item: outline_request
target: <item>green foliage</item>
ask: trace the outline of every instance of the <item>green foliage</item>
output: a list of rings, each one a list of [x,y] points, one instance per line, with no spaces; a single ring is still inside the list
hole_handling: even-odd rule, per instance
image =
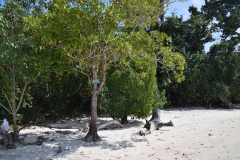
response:
[[[0,78],[1,76],[0,85],[1,94],[0,105],[4,108],[15,117],[23,101],[24,95],[26,92],[26,87],[37,75],[35,64],[35,56],[31,53],[32,48],[29,37],[27,33],[23,31],[25,26],[23,22],[23,17],[29,12],[23,8],[20,4],[21,1],[16,1],[10,0],[5,3],[4,6],[0,8],[0,38],[1,36],[0,45],[0,71],[1,69]],[[23,103],[26,105],[26,102]]]
[[[234,16],[238,13],[239,8],[235,7],[236,2],[230,1],[208,1],[202,9],[203,12],[199,12],[195,7],[190,7],[189,10],[191,16],[188,20],[184,21],[180,18],[174,15],[171,17],[167,17],[165,22],[163,24],[164,31],[172,37],[172,43],[174,50],[183,54],[186,60],[186,64],[184,73],[186,80],[181,83],[172,83],[165,87],[168,97],[172,104],[184,105],[188,104],[201,105],[209,105],[213,103],[219,103],[219,100],[236,98],[239,92],[239,86],[236,80],[239,74],[239,52],[238,48],[239,40],[236,38],[238,34],[234,32],[227,34],[224,30],[231,27],[228,25],[223,25],[228,18]],[[214,31],[223,31],[222,36],[223,40],[218,44],[212,46],[209,52],[205,53],[203,49],[205,44],[213,40],[212,35]],[[240,28],[238,21],[233,21],[234,25],[231,29]],[[164,74],[159,73],[158,74],[158,81],[164,78]],[[214,18],[218,19],[218,22],[212,21]],[[225,16],[219,11],[224,10],[224,15]],[[224,40],[227,36],[230,40]],[[235,10],[236,12],[231,12],[231,10]]]
[[[206,0],[205,3],[206,4],[202,7],[202,11],[206,18],[211,20],[212,21],[212,25],[214,28],[216,32],[221,32],[221,36],[223,40],[226,40],[228,38],[235,39],[239,39],[240,35],[238,30],[240,25],[240,5],[239,1],[235,0]]]
[[[152,105],[154,100],[154,91],[156,91],[156,79],[155,75],[156,67],[156,62],[152,59],[148,59],[140,57],[136,55],[137,56],[126,57],[125,60],[128,65],[126,66],[122,66],[118,69],[113,68],[108,72],[109,77],[106,84],[110,96],[109,113],[113,118],[120,118],[125,115],[129,115],[131,114],[139,118],[147,117],[152,109]],[[145,56],[148,56],[145,52]]]
[[[153,109],[162,109],[164,106],[165,104],[166,106],[167,102],[166,94],[165,90],[162,90],[160,93],[159,89],[156,89],[155,93],[154,91],[154,96]]]
[[[117,64],[122,70],[112,71],[110,80],[117,83],[116,88],[112,87],[108,87],[110,94],[116,94],[117,90],[122,89],[126,93],[133,85],[136,89],[123,96],[122,103],[129,103],[130,109],[121,109],[118,116],[125,114],[135,114],[139,117],[143,117],[147,115],[151,109],[154,98],[153,94],[156,88],[156,81],[155,77],[156,71],[156,62],[161,63],[163,68],[170,70],[174,78],[179,82],[183,80],[184,59],[180,53],[172,52],[172,48],[163,45],[165,40],[170,40],[167,35],[154,31],[146,32],[146,28],[156,23],[160,14],[164,11],[158,0],[154,0],[150,2],[146,0],[132,1],[123,1],[113,0],[108,4],[102,1],[92,0],[94,1],[66,1],[54,0],[48,3],[48,8],[45,14],[38,16],[32,15],[24,18],[28,26],[27,30],[31,32],[38,51],[53,48],[46,57],[55,57],[55,64],[62,61],[59,57],[69,60],[70,68],[88,77],[89,83],[93,79],[100,79],[100,84],[96,86],[92,85],[93,89],[92,94],[98,93],[105,83],[107,70],[113,65]],[[136,104],[141,104],[146,108],[141,108]],[[118,103],[120,108],[124,108],[122,104]],[[52,63],[51,59],[46,62]],[[118,96],[111,96],[112,99]],[[112,76],[116,78],[111,80]],[[114,103],[119,100],[113,100]],[[114,104],[112,109],[116,107]]]
[[[46,120],[53,120],[55,121],[64,117],[72,117],[81,116],[81,113],[85,112],[89,113],[89,109],[91,97],[88,85],[88,83],[84,77],[78,74],[69,73],[65,73],[62,75],[58,75],[52,72],[47,81],[43,81],[45,80],[39,78],[34,84],[34,86],[30,88],[29,93],[30,93],[28,98],[32,96],[32,105],[35,107],[29,108],[24,108],[24,107],[19,110],[19,113],[24,115],[24,121],[25,123],[30,121],[34,122],[42,117]],[[41,121],[44,122],[44,119]]]
[[[231,95],[232,91],[236,93],[237,92],[234,91],[239,90],[240,86],[236,83],[235,78],[235,77],[239,75],[240,71],[239,69],[240,59],[240,54],[239,50],[236,50],[237,44],[232,40],[228,40],[230,41],[223,41],[219,44],[212,46],[208,54],[209,60],[208,58],[208,63],[210,63],[209,68],[209,77],[211,74],[211,81],[213,81],[221,86],[220,88],[223,88],[218,91],[218,96],[222,96],[226,99],[230,99],[232,97]],[[233,86],[234,83],[234,88]]]

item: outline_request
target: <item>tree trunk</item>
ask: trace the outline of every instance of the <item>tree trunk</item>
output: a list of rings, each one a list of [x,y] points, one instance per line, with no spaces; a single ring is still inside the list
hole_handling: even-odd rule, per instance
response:
[[[92,82],[91,87],[92,85],[92,91],[91,108],[91,119],[89,127],[90,127],[88,132],[86,136],[84,137],[84,141],[87,142],[94,142],[99,141],[102,139],[98,136],[97,131],[97,127],[96,123],[97,117],[97,106],[98,92],[99,92],[97,84]],[[93,79],[91,80],[96,80],[98,77],[97,72],[98,74],[98,69],[96,63],[96,57],[95,55],[92,59],[92,77]]]
[[[17,113],[16,98],[16,86],[17,88],[16,84],[16,80],[14,75],[13,78],[13,82],[12,80],[13,85],[12,94],[11,100],[12,98],[12,107],[13,123],[13,131],[14,129],[13,136],[13,141],[16,142],[17,142],[18,138],[18,133],[17,118]]]
[[[89,131],[85,137],[84,136],[84,141],[87,142],[93,142],[100,141],[101,139],[97,133],[97,127],[96,123],[97,117],[97,99],[98,97],[97,84],[92,84],[92,92],[91,109],[91,116],[90,127]]]
[[[127,116],[128,115],[124,115],[121,119],[121,124],[127,124],[128,123]]]
[[[102,53],[101,62],[101,68],[102,66],[101,73],[101,77],[100,84],[96,84],[92,82],[92,92],[91,109],[91,115],[90,128],[88,134],[84,137],[84,141],[89,142],[93,142],[100,141],[101,139],[98,134],[97,131],[97,127],[96,123],[97,117],[97,104],[98,94],[101,89],[105,83],[106,79],[106,64],[107,66],[106,60],[107,60],[105,52]],[[99,69],[97,63],[97,56],[93,56],[92,59],[92,76],[93,80],[97,80],[98,78],[98,71]]]
[[[145,123],[144,128],[146,128],[146,131],[139,131],[138,134],[141,135],[145,135],[150,134],[155,130],[159,130],[159,128],[161,128],[163,126],[173,126],[173,125],[172,121],[166,122],[168,123],[161,122],[160,117],[160,110],[158,109],[153,109],[152,114],[152,116],[150,120],[148,122],[146,119],[146,125]]]
[[[13,132],[14,130],[13,135],[13,141],[16,142],[18,141],[19,129],[18,131],[17,121],[17,117],[16,113],[13,113]]]
[[[156,120],[161,121],[160,118],[160,110],[158,109],[153,109],[152,112],[152,116],[150,120],[148,121]]]

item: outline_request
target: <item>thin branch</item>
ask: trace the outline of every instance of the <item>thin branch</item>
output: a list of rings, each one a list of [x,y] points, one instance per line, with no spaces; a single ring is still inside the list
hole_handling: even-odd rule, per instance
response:
[[[8,98],[8,97],[4,91],[2,91],[2,93],[5,97],[7,100],[9,106],[11,110],[13,110],[12,106]]]
[[[13,114],[10,110],[1,103],[0,104],[4,109],[5,109],[11,114]]]
[[[81,68],[81,70],[77,70],[78,72],[82,74],[87,76],[89,83],[91,79],[90,78],[89,74],[85,73]]]
[[[21,105],[25,91],[28,84],[28,82],[25,82],[23,90],[22,90],[20,99],[17,107],[16,112],[18,111]]]
[[[102,63],[101,61],[102,65],[101,80],[99,86],[98,85],[98,90],[99,92],[105,83],[106,79],[106,64],[107,66],[106,59],[106,51],[104,51],[102,57]]]

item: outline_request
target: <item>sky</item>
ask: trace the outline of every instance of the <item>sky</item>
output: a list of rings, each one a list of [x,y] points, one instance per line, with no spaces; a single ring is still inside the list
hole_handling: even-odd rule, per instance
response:
[[[181,15],[183,16],[183,20],[185,20],[189,18],[190,16],[188,15],[190,15],[188,11],[189,6],[193,6],[192,5],[196,7],[200,10],[202,5],[206,4],[205,3],[204,0],[187,0],[187,3],[186,1],[182,2],[175,2],[170,5],[167,10],[166,16],[171,16],[172,13],[176,13],[175,14],[180,16]]]

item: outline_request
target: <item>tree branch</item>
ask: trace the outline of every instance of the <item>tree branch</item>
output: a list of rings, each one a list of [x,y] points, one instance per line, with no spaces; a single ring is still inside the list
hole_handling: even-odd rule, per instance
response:
[[[106,51],[103,51],[102,60],[101,65],[102,63],[102,65],[101,80],[99,86],[98,85],[98,90],[99,92],[105,83],[106,79],[106,64],[107,66],[106,59],[107,59],[106,55]]]
[[[9,100],[8,97],[4,91],[2,91],[3,94],[7,100],[8,103],[11,110],[13,110],[13,109]]]
[[[5,109],[11,114],[13,114],[10,110],[1,103],[0,104],[4,109]]]
[[[16,112],[18,111],[21,105],[22,101],[26,88],[28,84],[28,82],[25,82],[24,87],[22,91],[20,99],[17,107]]]

